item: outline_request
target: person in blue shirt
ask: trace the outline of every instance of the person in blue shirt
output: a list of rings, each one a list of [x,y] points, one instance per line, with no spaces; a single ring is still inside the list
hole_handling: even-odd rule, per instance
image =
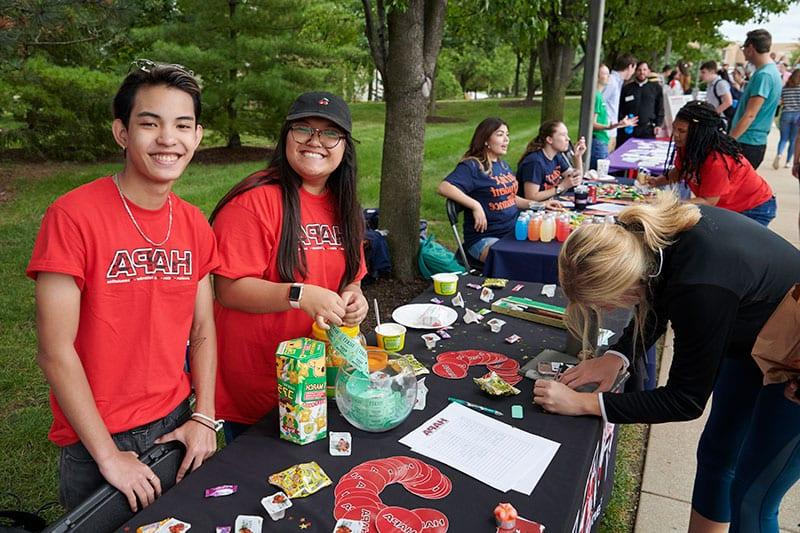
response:
[[[582,157],[586,150],[586,144],[583,136],[574,147],[573,165],[569,164],[564,154],[569,148],[570,139],[567,128],[562,122],[553,120],[544,122],[540,127],[537,137],[530,141],[518,164],[517,174],[518,178],[523,184],[523,196],[529,200],[544,201],[552,198],[580,184],[582,180],[583,170]]]
[[[763,160],[766,149],[767,139],[781,96],[782,80],[777,68],[769,54],[772,42],[771,34],[762,28],[748,32],[742,49],[745,57],[757,69],[745,87],[732,122],[731,136],[739,141],[742,147],[742,152],[756,170]]]
[[[483,120],[476,128],[469,147],[456,167],[440,184],[437,190],[439,194],[460,204],[465,207],[464,226],[464,248],[470,256],[484,262],[490,247],[501,238],[513,232],[518,210],[537,207],[537,202],[531,202],[517,195],[518,182],[508,163],[501,158],[506,154],[509,143],[508,125],[500,118],[491,117]],[[557,202],[547,202],[545,206],[552,209],[562,208]]]

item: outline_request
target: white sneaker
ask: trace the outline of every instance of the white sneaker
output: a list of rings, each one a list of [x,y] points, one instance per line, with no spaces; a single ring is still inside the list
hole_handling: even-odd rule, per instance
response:
[[[776,155],[772,165],[773,169],[777,170],[780,166],[780,154],[778,155]]]
[[[791,163],[787,161],[784,166],[784,168],[789,168],[791,167]]]

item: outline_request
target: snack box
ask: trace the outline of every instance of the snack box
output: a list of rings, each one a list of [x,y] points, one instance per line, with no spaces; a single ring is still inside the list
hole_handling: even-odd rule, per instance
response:
[[[279,410],[280,438],[302,445],[327,438],[327,410],[326,387],[325,344],[309,338],[298,338],[280,343],[276,352]]]

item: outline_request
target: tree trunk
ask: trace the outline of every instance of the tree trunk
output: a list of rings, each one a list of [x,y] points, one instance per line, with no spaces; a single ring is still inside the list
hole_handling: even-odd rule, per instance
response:
[[[368,85],[367,101],[372,101],[373,99],[373,88],[374,72],[374,68],[373,70],[369,80]]]
[[[438,63],[435,68],[430,90],[430,96],[428,105],[427,116],[435,116],[436,110],[436,81],[438,73]]]
[[[573,45],[562,42],[557,33],[549,31],[547,37],[539,44],[540,67],[543,88],[541,121],[564,119],[564,106],[566,90],[573,76],[572,66],[574,61],[576,51]]]
[[[226,108],[228,119],[228,137],[227,148],[236,148],[241,147],[241,140],[238,128],[236,102],[236,92],[235,88],[237,83],[237,70],[235,67],[228,70],[228,86],[231,92],[228,96],[226,103]],[[237,32],[235,26],[234,17],[238,0],[229,0],[229,40],[234,50],[236,45]]]
[[[516,54],[516,62],[514,83],[513,90],[513,97],[519,97],[520,83],[521,59],[521,55],[518,51]]]
[[[420,201],[426,113],[436,61],[441,44],[446,0],[409,0],[405,10],[393,8],[388,13],[388,45],[383,76],[386,107],[380,197],[381,226],[387,230],[392,260],[394,277],[402,281],[410,281],[416,277],[419,240]]]
[[[534,77],[538,56],[536,47],[532,47],[530,51],[526,85],[527,83],[527,90],[525,100],[532,103],[536,88],[534,84]]]

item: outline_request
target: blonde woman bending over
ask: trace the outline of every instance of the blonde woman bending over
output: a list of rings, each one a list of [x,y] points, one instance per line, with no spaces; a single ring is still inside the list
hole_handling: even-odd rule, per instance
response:
[[[596,415],[611,423],[658,423],[689,420],[700,417],[713,390],[711,413],[699,443],[690,532],[728,531],[735,532],[778,532],[777,514],[782,497],[800,477],[800,410],[796,379],[786,384],[762,385],[762,374],[750,354],[759,331],[790,288],[800,280],[800,252],[782,238],[756,222],[731,211],[710,206],[685,205],[666,193],[651,205],[632,206],[620,213],[618,225],[585,225],[573,233],[564,244],[559,257],[559,280],[568,299],[567,322],[570,330],[588,340],[585,327],[589,317],[615,309],[635,309],[634,318],[616,344],[602,356],[591,359],[564,373],[558,382],[536,381],[533,401],[551,412],[567,415]],[[599,391],[608,391],[617,374],[632,361],[636,362],[665,330],[669,321],[675,333],[674,354],[667,383],[656,390],[615,394],[599,392],[581,393],[572,390],[586,383],[599,382]]]

